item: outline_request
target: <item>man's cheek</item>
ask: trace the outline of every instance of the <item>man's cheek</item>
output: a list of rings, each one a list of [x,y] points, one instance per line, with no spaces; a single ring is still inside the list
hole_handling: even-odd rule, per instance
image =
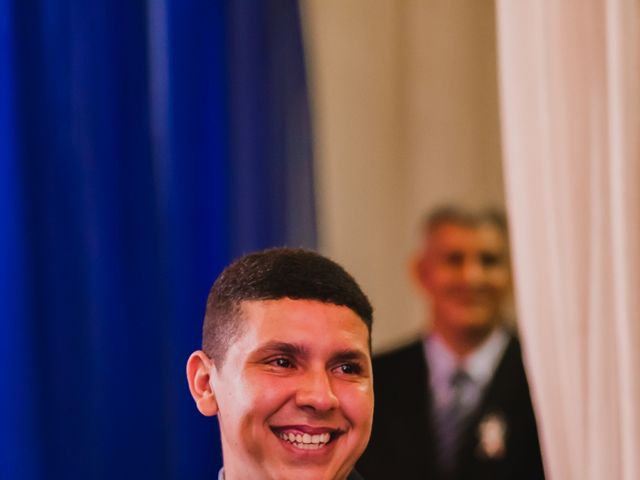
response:
[[[365,382],[359,383],[350,386],[349,391],[343,394],[341,402],[342,408],[349,420],[353,423],[355,427],[364,431],[371,427],[374,401],[372,391],[373,393],[372,383],[369,381]]]

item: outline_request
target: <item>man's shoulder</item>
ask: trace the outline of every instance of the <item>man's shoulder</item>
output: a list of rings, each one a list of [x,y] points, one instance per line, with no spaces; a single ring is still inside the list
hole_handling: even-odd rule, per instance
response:
[[[388,395],[396,396],[398,391],[412,391],[417,388],[422,389],[427,377],[426,365],[422,343],[422,340],[416,340],[397,348],[375,356],[373,360],[374,387],[377,401]]]
[[[518,396],[524,398],[529,399],[529,389],[526,370],[523,362],[521,345],[517,335],[510,333],[510,338],[501,359],[496,368],[487,396],[489,397],[508,398]]]
[[[510,365],[512,369],[520,370],[524,371],[524,368],[522,360],[522,353],[520,341],[516,333],[510,329],[506,329],[508,340],[501,359],[497,367],[499,369],[505,365]]]
[[[374,356],[373,361],[374,368],[389,368],[394,367],[400,364],[404,364],[408,361],[424,359],[423,340],[421,339],[416,339],[411,341],[393,349],[384,351]]]

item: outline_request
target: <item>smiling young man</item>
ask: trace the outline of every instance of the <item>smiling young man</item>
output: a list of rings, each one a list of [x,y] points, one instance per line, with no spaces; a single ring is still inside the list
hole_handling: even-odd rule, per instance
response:
[[[207,416],[217,415],[221,434],[224,467],[219,476],[225,480],[340,480],[361,478],[352,468],[366,446],[371,432],[373,409],[373,391],[370,346],[372,307],[352,277],[337,264],[315,253],[299,249],[280,248],[247,255],[228,266],[217,279],[210,292],[204,321],[202,350],[194,352],[188,360],[187,375],[191,393],[200,412]]]
[[[430,308],[430,330],[423,338],[374,359],[374,372],[376,380],[376,409],[371,441],[357,468],[370,480],[394,478],[428,478],[434,480],[538,480],[544,477],[536,425],[518,341],[505,325],[502,311],[504,302],[510,292],[511,280],[506,223],[501,213],[494,210],[469,210],[456,207],[443,207],[431,213],[423,225],[421,247],[413,265],[413,274]]]

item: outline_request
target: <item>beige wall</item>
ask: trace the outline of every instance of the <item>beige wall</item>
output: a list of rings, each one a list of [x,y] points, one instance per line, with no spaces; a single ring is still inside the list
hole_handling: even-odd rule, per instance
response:
[[[415,335],[426,321],[425,307],[410,285],[406,266],[413,247],[416,222],[425,209],[444,201],[503,204],[500,162],[496,74],[494,5],[492,1],[464,0],[302,0],[302,8],[313,109],[320,243],[320,250],[338,261],[354,274],[372,300],[375,308],[374,349],[383,351]]]

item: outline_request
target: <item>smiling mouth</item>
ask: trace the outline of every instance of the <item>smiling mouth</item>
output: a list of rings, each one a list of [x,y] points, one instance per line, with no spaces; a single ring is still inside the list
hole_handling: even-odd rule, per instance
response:
[[[295,448],[303,450],[318,450],[325,447],[342,433],[336,430],[317,432],[306,432],[292,428],[276,428],[272,429],[275,435]]]

